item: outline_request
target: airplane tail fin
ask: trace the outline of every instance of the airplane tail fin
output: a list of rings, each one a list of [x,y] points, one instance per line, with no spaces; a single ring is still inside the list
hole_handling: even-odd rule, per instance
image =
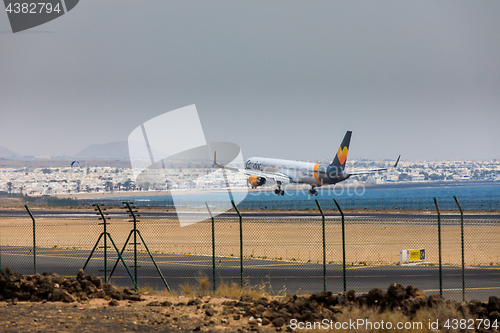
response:
[[[350,141],[352,133],[352,131],[347,131],[341,144],[333,161],[329,166],[337,168],[337,170],[343,171],[345,166],[345,163],[347,158]]]

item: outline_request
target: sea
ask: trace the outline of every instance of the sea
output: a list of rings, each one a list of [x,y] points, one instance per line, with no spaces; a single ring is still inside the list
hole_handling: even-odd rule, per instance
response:
[[[240,209],[281,209],[285,210],[294,209],[312,209],[317,208],[316,200],[326,209],[335,207],[334,198],[343,209],[376,209],[431,210],[435,209],[434,197],[441,210],[458,210],[457,202],[463,210],[484,211],[500,211],[500,182],[494,181],[485,181],[449,182],[414,183],[393,183],[370,185],[360,183],[356,185],[319,188],[317,196],[309,196],[307,187],[302,189],[291,186],[285,188],[285,195],[276,195],[274,191],[250,190],[246,193],[239,190],[229,194],[225,191],[205,193],[198,191],[169,194],[146,196],[126,196],[102,198],[98,199],[99,203],[118,204],[124,201],[132,201],[139,206],[149,206],[164,207],[175,206],[188,206],[192,208],[205,207],[205,202],[214,207],[227,207],[232,199]]]

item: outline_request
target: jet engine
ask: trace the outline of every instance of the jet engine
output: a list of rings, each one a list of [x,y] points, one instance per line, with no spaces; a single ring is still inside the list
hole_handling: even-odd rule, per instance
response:
[[[262,185],[266,184],[266,178],[262,177],[254,176],[256,175],[251,175],[248,179],[249,184],[254,187],[262,186]]]

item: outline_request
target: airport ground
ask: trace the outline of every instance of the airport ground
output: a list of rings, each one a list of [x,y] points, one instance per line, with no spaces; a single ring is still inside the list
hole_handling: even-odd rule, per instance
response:
[[[347,288],[365,292],[374,287],[386,288],[392,282],[410,284],[432,293],[439,291],[437,226],[435,218],[416,214],[364,213],[358,213],[347,216],[345,228],[346,238]],[[282,212],[278,214],[267,212],[246,213],[243,222],[244,281],[253,286],[263,285],[275,294],[322,291],[323,287],[323,259],[321,218],[313,213]],[[200,273],[212,279],[212,260],[211,223],[207,221],[181,228],[171,213],[152,211],[141,212],[139,229],[167,281],[177,291],[184,282],[194,281]],[[50,271],[72,276],[78,268],[82,268],[103,228],[94,212],[81,210],[37,210],[37,263],[39,272]],[[500,288],[500,259],[498,215],[468,215],[464,230],[465,278],[468,297],[484,299],[491,295],[498,295]],[[33,271],[32,243],[32,223],[24,210],[0,210],[1,251],[2,267],[11,267],[25,274]],[[217,216],[215,227],[216,281],[239,281],[240,272],[239,253],[239,225],[232,212]],[[460,229],[456,215],[449,219],[443,219],[442,240],[443,287],[445,297],[457,299],[461,296],[461,272]],[[327,289],[340,292],[343,287],[341,223],[338,214],[327,216],[325,227],[325,252]],[[121,249],[131,229],[127,214],[122,210],[110,211],[108,231]],[[143,246],[139,243],[139,284],[162,288],[162,283]],[[425,249],[426,258],[417,265],[400,265],[399,251],[403,249]],[[101,247],[88,263],[93,273],[103,275],[103,253]],[[119,267],[112,281],[122,285],[131,283],[124,269]],[[128,246],[125,252],[127,263],[131,263],[132,247]],[[113,265],[114,251],[110,248],[108,254],[109,265]]]
[[[333,264],[326,264],[326,281],[323,280],[323,268],[321,264],[257,259],[248,258],[243,261],[244,285],[252,289],[264,291],[274,295],[307,294],[323,291],[325,281],[327,289],[335,293],[343,291],[343,265]],[[385,289],[394,281],[406,286],[411,285],[425,291],[428,295],[440,293],[438,266],[412,265],[380,265],[374,266],[357,264],[346,266],[346,290],[354,289],[359,293],[366,293],[373,288]],[[184,287],[189,284],[194,288],[202,277],[212,281],[212,257],[192,255],[154,254],[154,258],[168,286],[176,292],[181,294]],[[37,252],[37,267],[39,273],[47,271],[66,276],[73,276],[85,263],[91,252],[83,250],[39,248]],[[500,296],[500,266],[468,266],[465,271],[466,291],[466,300],[478,299],[486,302],[491,295]],[[27,274],[33,274],[31,248],[8,247],[2,249],[2,266]],[[141,252],[138,257],[138,283],[141,288],[148,287],[160,291],[166,288],[160,275],[147,254]],[[461,266],[445,265],[442,270],[443,298],[460,300],[462,296],[462,283]],[[216,285],[223,283],[240,285],[240,258],[216,257]],[[134,287],[132,280],[120,262],[109,281],[115,285],[125,287]],[[101,250],[93,255],[85,270],[89,274],[94,274],[103,278],[103,251]],[[131,253],[125,253],[124,258],[130,268],[130,272],[134,277],[134,260]],[[108,269],[111,270],[118,257],[111,251],[108,255]]]
[[[285,295],[306,295],[323,290],[325,281],[327,289],[335,293],[342,292],[344,280],[342,260],[341,224],[338,212],[327,212],[325,227],[326,255],[326,280],[323,279],[321,219],[317,212],[269,212],[253,211],[244,213],[243,228],[244,260],[243,273],[245,287],[281,299]],[[346,290],[355,290],[358,296],[376,287],[386,290],[393,281],[424,290],[427,296],[440,293],[436,216],[414,212],[395,214],[391,212],[357,212],[348,214],[346,221]],[[220,313],[208,318],[204,310],[186,306],[156,307],[146,306],[154,298],[139,304],[120,301],[118,307],[109,306],[109,300],[68,304],[54,303],[0,303],[2,314],[0,329],[5,332],[73,331],[112,332],[133,330],[148,332],[190,332],[196,329],[203,331],[250,331],[250,316],[237,319]],[[208,220],[181,229],[174,213],[155,209],[142,209],[139,229],[170,288],[182,295],[189,284],[193,290],[202,278],[212,282],[213,267],[212,262],[211,224]],[[103,227],[91,209],[52,209],[45,207],[33,209],[37,223],[37,273],[50,271],[66,276],[75,276],[78,269],[83,267]],[[487,301],[490,296],[500,296],[500,260],[498,214],[467,214],[465,229],[465,299]],[[32,222],[22,206],[16,209],[0,209],[1,265],[26,274],[33,274]],[[239,226],[234,211],[217,216],[215,226],[216,254],[215,261],[216,285],[240,283]],[[460,247],[460,229],[456,215],[443,217],[442,232],[442,285],[444,299],[462,300],[462,277]],[[140,243],[137,266],[139,287],[145,290],[152,289],[161,293],[165,286],[149,256]],[[120,249],[131,229],[128,214],[122,209],[108,210],[110,216],[108,230]],[[417,265],[400,265],[398,252],[404,248],[426,248],[426,260]],[[102,241],[86,267],[86,273],[104,277]],[[134,284],[120,262],[110,281],[113,285],[130,287]],[[185,304],[193,297],[161,296],[158,301]],[[134,276],[133,252],[129,246],[124,253],[124,258]],[[109,270],[118,258],[112,248],[107,254]],[[359,319],[365,312],[342,313],[343,318]],[[274,325],[257,326],[261,332],[276,332]],[[213,303],[227,301],[214,298]]]

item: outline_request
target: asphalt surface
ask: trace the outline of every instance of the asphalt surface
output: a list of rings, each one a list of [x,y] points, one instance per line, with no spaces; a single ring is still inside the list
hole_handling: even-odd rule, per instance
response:
[[[244,258],[243,264],[244,284],[251,286],[263,286],[268,291],[275,294],[283,294],[319,292],[323,290],[323,265],[319,264],[291,262]],[[358,293],[365,293],[374,287],[385,289],[393,282],[414,286],[425,291],[429,294],[439,293],[439,270],[437,266],[353,266],[346,267],[346,290],[354,289]],[[203,275],[212,281],[212,256],[159,254],[155,253],[153,255],[169,287],[177,291],[181,291],[181,285],[189,282],[192,286],[196,286],[198,276]],[[37,248],[37,273],[49,271],[62,275],[75,276],[79,268],[83,268],[91,251],[67,249],[53,249]],[[465,267],[466,300],[477,299],[486,301],[490,295],[500,296],[500,266],[490,266],[486,267]],[[1,247],[1,268],[9,267],[23,274],[33,274],[34,270],[33,256],[29,247]],[[165,286],[159,274],[147,253],[138,253],[138,283],[140,287],[148,286],[161,291]],[[462,299],[462,281],[461,268],[454,266],[444,266],[442,271],[443,295],[446,299]],[[222,281],[240,283],[240,258],[216,257],[216,284]],[[326,288],[334,292],[341,292],[343,288],[343,270],[341,265],[326,265]],[[94,253],[85,270],[86,274],[94,274],[104,278],[104,267],[103,252],[100,248]],[[111,279],[112,284],[133,287],[132,280],[120,261]],[[110,250],[108,254],[108,270],[112,270],[117,258],[116,254]],[[127,265],[134,266],[133,254],[129,251],[123,255]],[[131,275],[135,276],[134,267],[130,267]]]

